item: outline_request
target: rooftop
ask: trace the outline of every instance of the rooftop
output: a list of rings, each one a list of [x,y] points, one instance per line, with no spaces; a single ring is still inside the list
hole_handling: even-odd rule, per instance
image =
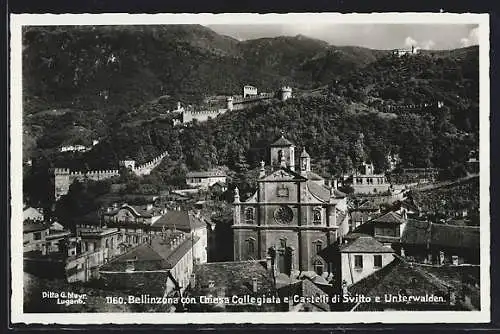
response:
[[[292,142],[291,142],[282,135],[280,138],[270,145],[272,147],[287,147],[294,146]]]
[[[173,210],[169,211],[152,224],[153,227],[161,227],[165,226],[165,228],[179,230],[185,232],[190,232],[198,228],[202,227],[206,227],[206,224],[201,217],[197,217],[193,214],[185,210]]]
[[[386,247],[381,243],[376,240],[370,236],[360,236],[351,242],[340,246],[340,252],[343,253],[394,253],[393,249],[389,247]]]
[[[375,218],[369,221],[372,223],[381,223],[396,224],[398,225],[404,223],[405,221],[400,215],[394,212],[390,211]]]
[[[191,178],[195,178],[214,177],[226,177],[226,172],[221,170],[215,169],[214,170],[204,171],[196,171],[188,172],[186,175],[186,177]]]
[[[401,243],[403,244],[428,246],[427,245],[446,247],[472,249],[479,249],[480,245],[480,232],[479,227],[473,226],[460,226],[441,224],[410,219],[406,225],[401,238]]]
[[[26,222],[24,223],[23,224],[23,233],[27,233],[41,231],[49,228],[50,225],[46,223],[42,222],[38,223],[32,222]]]

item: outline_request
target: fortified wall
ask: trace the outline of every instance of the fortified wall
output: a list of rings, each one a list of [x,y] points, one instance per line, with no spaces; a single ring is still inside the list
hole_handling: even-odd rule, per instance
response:
[[[433,103],[414,104],[400,105],[392,105],[382,106],[383,111],[387,112],[402,111],[420,110],[431,109],[437,108],[440,109],[444,106],[444,102],[440,101]]]
[[[67,168],[54,168],[54,197],[56,201],[62,196],[68,193],[70,185],[76,180],[82,181],[85,180],[91,180],[98,181],[108,179],[120,175],[119,169],[91,171],[86,172],[76,171],[71,171]],[[135,160],[123,160],[119,162],[119,166],[129,168],[132,172],[138,176],[142,176],[150,174],[153,169],[157,167],[168,154],[166,151],[151,161],[135,167]]]

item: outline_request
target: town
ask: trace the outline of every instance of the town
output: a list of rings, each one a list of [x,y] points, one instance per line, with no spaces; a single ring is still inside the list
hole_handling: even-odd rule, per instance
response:
[[[297,87],[285,80],[272,80],[261,89],[256,78],[238,86],[225,83],[208,94],[166,93],[163,86],[155,97],[130,110],[107,106],[115,98],[112,90],[103,95],[101,86],[91,98],[96,107],[88,114],[56,109],[29,114],[30,122],[45,122],[45,116],[66,123],[40,136],[34,154],[24,156],[25,190],[23,220],[24,312],[299,312],[390,311],[472,311],[480,309],[479,150],[475,115],[463,120],[459,113],[470,115],[477,105],[469,101],[470,77],[462,79],[459,91],[468,97],[456,102],[449,93],[436,94],[424,85],[439,76],[438,82],[459,80],[447,69],[438,74],[431,72],[448,64],[439,57],[413,46],[409,49],[394,49],[378,55],[373,68],[350,69],[325,85],[307,83]],[[118,73],[124,56],[114,53],[105,64]],[[111,116],[93,119],[104,104]],[[409,71],[416,71],[410,79],[393,83]],[[43,126],[29,123],[32,134]],[[414,100],[402,95],[418,90]],[[378,88],[375,79],[392,86]],[[456,69],[463,56],[449,66]],[[105,63],[92,60],[94,68]],[[84,133],[89,144],[81,144]],[[69,129],[78,128],[77,136]],[[66,137],[79,139],[71,143]],[[465,69],[459,75],[470,75]]]

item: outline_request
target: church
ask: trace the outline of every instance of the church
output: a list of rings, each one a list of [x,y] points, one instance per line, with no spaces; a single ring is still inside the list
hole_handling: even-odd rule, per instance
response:
[[[271,258],[276,272],[288,275],[298,272],[313,272],[326,278],[334,271],[333,263],[326,261],[322,256],[325,249],[341,239],[348,231],[346,195],[336,189],[336,181],[329,187],[326,180],[311,170],[311,158],[304,148],[300,154],[298,167],[295,163],[295,146],[283,136],[270,146],[272,171],[266,174],[265,163],[261,162],[257,191],[245,201],[240,201],[239,190],[235,188],[233,219],[235,261]]]

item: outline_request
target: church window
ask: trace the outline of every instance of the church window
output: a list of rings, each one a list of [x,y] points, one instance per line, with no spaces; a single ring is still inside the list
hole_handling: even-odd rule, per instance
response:
[[[248,224],[253,224],[254,222],[255,217],[254,212],[255,211],[254,208],[250,207],[245,209],[245,222]]]
[[[283,249],[287,247],[287,239],[285,238],[280,238],[280,249],[281,247]]]
[[[354,257],[355,263],[354,265],[355,269],[362,269],[363,267],[363,256],[361,255],[355,255]]]
[[[322,220],[322,217],[321,208],[315,208],[313,211],[313,223],[316,224],[321,224]]]
[[[322,262],[320,260],[316,260],[313,264],[314,270],[315,271],[317,275],[322,275],[324,270],[324,266]]]
[[[250,238],[246,240],[247,244],[247,252],[249,256],[253,256],[255,252],[255,239],[251,238]]]
[[[314,242],[315,249],[317,254],[321,252],[322,248],[322,243],[319,239],[318,241]]]
[[[289,224],[293,219],[293,213],[292,209],[287,206],[281,206],[274,211],[274,218],[277,223],[282,224]]]
[[[278,162],[280,162],[283,156],[283,152],[284,151],[280,150],[278,152]]]

